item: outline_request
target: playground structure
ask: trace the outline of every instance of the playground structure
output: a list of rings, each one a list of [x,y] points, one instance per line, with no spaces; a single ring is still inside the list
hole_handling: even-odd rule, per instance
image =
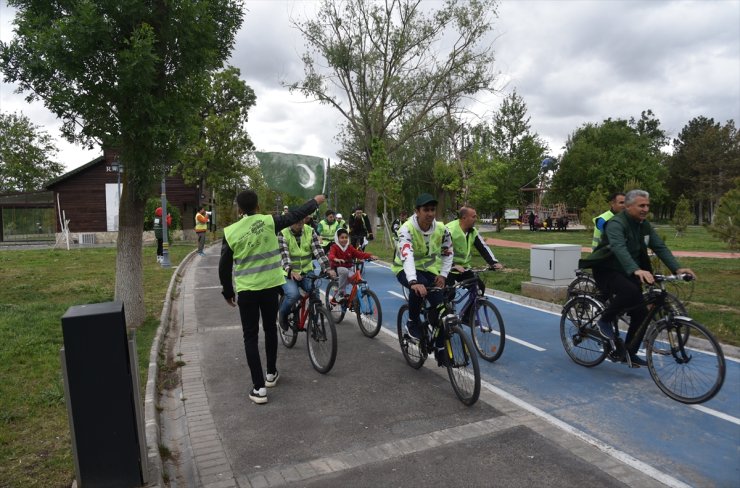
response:
[[[568,225],[579,225],[580,223],[578,212],[572,208],[569,209],[565,203],[557,203],[553,205],[543,205],[538,197],[538,201],[530,204],[525,209],[525,213],[523,217],[526,221],[527,216],[532,212],[537,216],[540,222],[544,222],[547,217],[551,218],[555,221],[562,217],[567,217]]]

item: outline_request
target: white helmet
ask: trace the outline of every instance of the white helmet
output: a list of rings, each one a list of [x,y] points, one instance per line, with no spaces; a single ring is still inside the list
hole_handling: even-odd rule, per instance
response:
[[[336,219],[342,219],[342,214],[340,213],[336,213],[335,215]]]

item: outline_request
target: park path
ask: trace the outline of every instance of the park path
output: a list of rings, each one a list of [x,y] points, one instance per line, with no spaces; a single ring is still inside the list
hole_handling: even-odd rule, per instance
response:
[[[673,251],[673,254],[678,257],[693,257],[708,258],[727,259],[740,258],[740,253],[722,252],[692,251]],[[489,246],[493,246],[514,248],[529,249],[533,244],[531,243],[492,238],[487,238],[486,242]],[[582,247],[581,252],[591,252],[591,247]]]

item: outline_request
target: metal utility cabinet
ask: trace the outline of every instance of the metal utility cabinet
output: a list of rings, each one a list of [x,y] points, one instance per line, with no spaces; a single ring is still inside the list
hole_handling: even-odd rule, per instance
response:
[[[548,244],[544,245],[535,245],[531,247],[530,266],[531,283],[537,283],[551,285],[567,285],[575,278],[575,271],[578,267],[578,262],[581,255],[581,247],[577,245],[563,244]]]

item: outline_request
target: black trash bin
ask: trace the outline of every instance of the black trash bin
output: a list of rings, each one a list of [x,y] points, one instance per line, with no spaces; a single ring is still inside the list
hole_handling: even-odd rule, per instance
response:
[[[62,318],[64,347],[61,351],[68,410],[78,486],[82,488],[93,487],[141,487],[145,478],[142,468],[145,439],[141,437],[141,419],[137,418],[139,397],[138,390],[137,366],[132,356],[125,323],[123,304],[118,301],[70,307]]]

